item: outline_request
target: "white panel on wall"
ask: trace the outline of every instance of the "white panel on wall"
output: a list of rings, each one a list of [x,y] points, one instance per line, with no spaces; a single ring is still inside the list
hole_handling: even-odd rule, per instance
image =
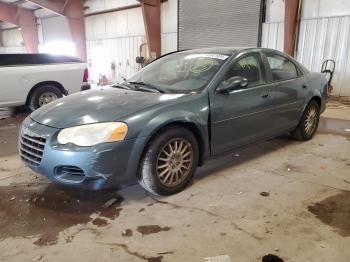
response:
[[[127,6],[139,4],[140,3],[136,0],[90,0],[86,2],[85,6],[89,6],[89,10],[88,8],[85,13],[87,14],[97,12],[108,10],[112,9],[119,8]]]
[[[132,37],[120,37],[111,39],[95,40],[87,41],[88,61],[94,66],[88,70],[90,70],[90,74],[95,81],[98,81],[100,75],[105,75],[112,82],[118,82],[123,80],[123,78],[128,78],[140,69],[139,65],[136,62],[136,57],[139,56],[139,48],[142,43],[145,42],[144,36],[134,36]],[[110,69],[113,62],[115,65],[115,70]]]
[[[174,33],[162,33],[161,38],[161,51],[162,55],[172,52],[177,51],[177,34],[176,32]]]
[[[280,22],[276,23],[264,23],[263,26],[262,31],[263,29],[262,36],[262,47],[276,49],[282,51],[283,51],[284,39],[284,23]]]
[[[115,12],[90,16],[86,17],[87,54],[89,63],[92,67],[90,67],[90,75],[92,80],[97,82],[100,75],[104,75],[112,82],[117,82],[122,81],[123,77],[129,77],[141,68],[136,62],[136,57],[140,55],[140,48],[141,44],[146,43],[146,35],[141,7]],[[177,50],[177,0],[170,0],[161,4],[161,26],[162,32],[161,36],[162,44],[162,54]],[[113,1],[101,0],[98,4],[97,1],[89,1],[90,8],[88,12],[101,10],[107,4],[109,9],[132,4],[138,4],[136,0]],[[115,62],[116,70],[111,70],[111,64]],[[92,10],[91,6],[94,6]]]
[[[350,96],[350,38],[349,34],[350,30],[350,16],[346,16],[344,17],[339,17],[325,18],[302,20],[300,26],[299,39],[296,56],[298,61],[299,61],[311,71],[320,72],[323,61],[327,59],[334,59],[336,62],[336,68],[332,84],[334,88],[333,95],[336,96]],[[278,27],[283,28],[283,23],[268,23],[263,25],[262,47],[265,47],[283,50],[283,30],[277,30]]]
[[[6,47],[21,47],[23,44],[23,39],[21,33],[21,31],[17,29],[13,29],[9,30],[6,30],[2,32],[3,41],[3,45]]]
[[[177,43],[178,45],[178,38],[177,34],[178,26],[178,0],[169,0],[166,2],[162,3],[161,8],[161,51],[162,55],[171,52],[176,51],[178,48]]]
[[[304,0],[303,3],[303,7],[302,18],[305,19],[325,17],[343,16],[347,16],[350,15],[350,1],[346,0],[331,0],[333,1],[327,0]]]
[[[129,36],[145,35],[145,30],[142,12],[142,9],[140,8],[134,8],[126,11],[127,13],[128,33]]]
[[[43,32],[44,43],[62,41],[72,41],[72,39],[68,22],[66,18],[62,16],[58,16],[54,17],[46,18],[41,19],[41,24]]]
[[[23,45],[22,47],[0,47],[0,54],[17,53],[27,53],[26,49]]]
[[[327,59],[334,59],[336,62],[336,69],[333,81],[334,91],[333,95],[338,96],[350,96],[350,39],[349,35],[350,29],[350,16],[343,17],[321,18],[302,21],[297,58],[301,62],[311,70],[314,71],[320,71],[322,62]]]
[[[283,22],[284,20],[284,0],[266,0],[266,22],[270,23],[273,22]]]

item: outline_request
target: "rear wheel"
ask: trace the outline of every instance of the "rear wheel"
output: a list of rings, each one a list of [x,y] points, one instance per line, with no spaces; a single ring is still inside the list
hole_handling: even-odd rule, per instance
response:
[[[198,145],[197,141],[193,134],[188,130],[182,127],[174,126],[165,130],[156,136],[149,144],[140,163],[140,167],[139,182],[142,187],[153,194],[162,195],[167,195],[176,193],[184,189],[191,179],[197,167],[199,154]]]
[[[293,137],[298,140],[301,141],[305,141],[309,140],[313,137],[317,130],[319,122],[320,112],[320,108],[318,104],[315,100],[311,100],[307,106],[296,129],[292,132]]]
[[[60,89],[57,87],[53,85],[47,84],[48,85],[43,85],[36,88],[31,95],[29,99],[28,104],[30,110],[33,111],[37,109],[62,97],[63,95]]]

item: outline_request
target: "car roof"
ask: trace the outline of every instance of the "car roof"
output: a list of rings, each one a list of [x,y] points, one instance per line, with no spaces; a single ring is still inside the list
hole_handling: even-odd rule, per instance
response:
[[[212,53],[226,55],[232,55],[239,52],[251,50],[267,51],[274,52],[278,52],[277,50],[265,48],[255,47],[213,47],[209,48],[193,49],[192,49],[180,51],[180,52],[187,53]]]

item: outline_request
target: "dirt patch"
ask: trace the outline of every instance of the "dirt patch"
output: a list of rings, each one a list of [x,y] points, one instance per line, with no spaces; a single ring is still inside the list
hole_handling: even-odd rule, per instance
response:
[[[131,229],[127,229],[122,232],[122,236],[127,237],[131,237],[133,235],[133,231]]]
[[[58,234],[65,229],[78,224],[85,224],[93,220],[89,217],[96,212],[100,212],[100,216],[113,219],[119,215],[121,208],[117,208],[121,200],[113,205],[103,210],[102,205],[117,194],[114,190],[96,191],[69,190],[60,188],[51,184],[49,186],[33,187],[0,187],[0,229],[0,239],[4,239],[10,237],[24,237],[40,235],[39,239],[33,243],[40,245],[51,245],[56,243],[58,238]]]
[[[99,227],[103,227],[108,225],[109,224],[107,220],[102,218],[95,218],[92,222],[93,225],[95,225]]]
[[[345,191],[338,194],[327,198],[318,203],[313,204],[308,206],[308,210],[316,216],[320,220],[324,223],[334,228],[340,235],[345,237],[350,236],[350,192],[345,192]]]
[[[169,231],[170,229],[170,227],[161,227],[158,225],[146,225],[144,226],[139,226],[137,229],[137,231],[143,235],[147,235],[161,232],[162,231]]]

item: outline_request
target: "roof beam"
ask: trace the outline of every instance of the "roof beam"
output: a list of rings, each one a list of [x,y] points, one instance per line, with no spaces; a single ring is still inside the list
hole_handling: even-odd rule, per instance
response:
[[[0,2],[0,20],[8,22],[20,26],[22,36],[28,53],[37,53],[38,51],[39,39],[38,39],[36,19],[33,11],[28,10],[17,6],[6,3]]]
[[[142,11],[148,45],[150,56],[153,58],[161,56],[161,27],[160,0],[138,0],[141,4]]]
[[[86,61],[86,41],[85,30],[84,11],[83,0],[29,0],[29,1],[38,5],[43,8],[48,9],[53,12],[59,15],[65,16],[67,18],[70,28],[72,39],[74,42],[76,51],[76,55],[83,60]]]

